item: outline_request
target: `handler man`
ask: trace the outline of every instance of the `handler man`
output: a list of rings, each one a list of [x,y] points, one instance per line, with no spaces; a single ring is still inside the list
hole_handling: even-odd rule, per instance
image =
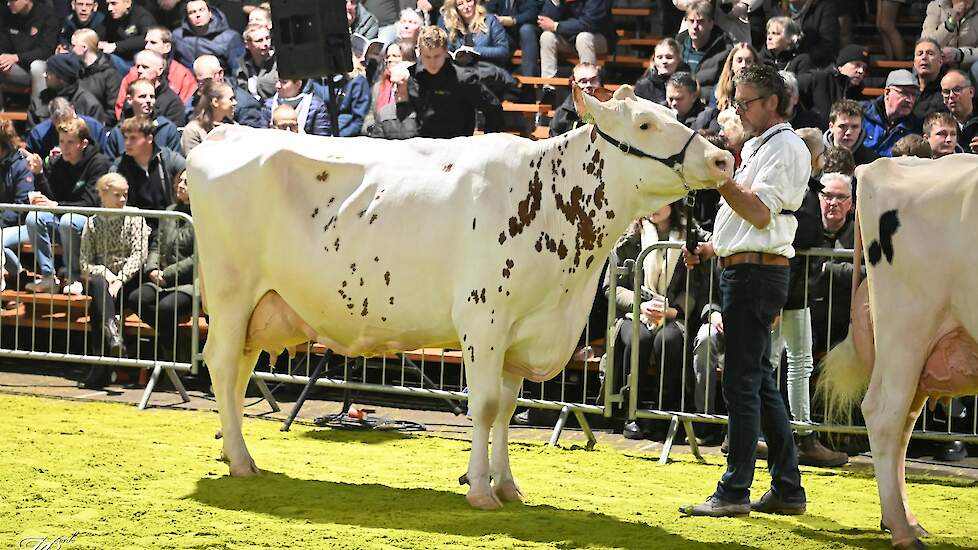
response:
[[[723,198],[711,239],[698,246],[693,253],[683,250],[686,265],[694,265],[716,255],[720,264],[721,313],[726,339],[726,361],[723,376],[723,391],[729,414],[729,451],[726,469],[714,493],[703,504],[684,506],[679,511],[687,516],[747,516],[752,511],[782,514],[804,514],[807,497],[802,486],[789,419],[770,360],[771,326],[787,299],[790,257],[795,256],[792,243],[798,223],[791,212],[801,206],[811,171],[811,158],[806,146],[785,121],[790,98],[785,83],[776,70],[762,63],[740,70],[735,77],[734,106],[751,138],[743,147],[743,162],[733,179],[728,178],[719,189]],[[750,502],[759,426],[763,430],[769,451],[768,462],[773,484],[759,501]]]

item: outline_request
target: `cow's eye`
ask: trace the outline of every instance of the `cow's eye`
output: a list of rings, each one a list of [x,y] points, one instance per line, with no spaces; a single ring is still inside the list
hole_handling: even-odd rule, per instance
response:
[[[650,126],[648,122],[645,122],[640,125],[640,129],[644,131],[649,129]]]

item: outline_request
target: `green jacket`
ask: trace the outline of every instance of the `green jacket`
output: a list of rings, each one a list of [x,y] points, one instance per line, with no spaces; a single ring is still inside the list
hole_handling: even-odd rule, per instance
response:
[[[166,285],[164,289],[177,291],[199,298],[199,291],[195,292],[193,275],[194,263],[194,231],[192,225],[181,220],[168,218],[161,220],[158,229],[152,233],[149,245],[149,252],[145,265],[144,273],[147,274],[158,268],[162,272]],[[183,212],[190,215],[190,205],[170,205],[166,210]]]

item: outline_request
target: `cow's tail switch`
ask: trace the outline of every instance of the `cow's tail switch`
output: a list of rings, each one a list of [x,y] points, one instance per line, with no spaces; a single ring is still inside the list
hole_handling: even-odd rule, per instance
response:
[[[850,424],[853,410],[860,402],[867,388],[872,372],[863,365],[857,353],[853,337],[853,331],[851,326],[846,339],[828,352],[823,360],[821,373],[817,382],[816,393],[819,399],[825,406],[825,422],[829,424]]]

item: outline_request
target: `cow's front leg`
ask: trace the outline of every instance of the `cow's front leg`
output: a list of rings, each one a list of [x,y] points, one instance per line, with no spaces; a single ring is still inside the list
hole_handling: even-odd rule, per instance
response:
[[[492,432],[492,452],[490,466],[494,484],[494,492],[501,502],[523,501],[523,495],[514,478],[511,470],[508,451],[508,436],[509,424],[516,407],[517,400],[523,381],[523,377],[503,371],[499,409]]]
[[[477,338],[470,335],[465,335],[462,344],[468,388],[468,407],[473,423],[472,444],[466,477],[470,487],[465,499],[474,507],[485,510],[498,509],[502,504],[490,485],[490,467],[488,457],[488,447],[490,430],[498,414],[501,394],[502,359],[503,355],[500,342],[496,341],[490,343],[488,338]]]

